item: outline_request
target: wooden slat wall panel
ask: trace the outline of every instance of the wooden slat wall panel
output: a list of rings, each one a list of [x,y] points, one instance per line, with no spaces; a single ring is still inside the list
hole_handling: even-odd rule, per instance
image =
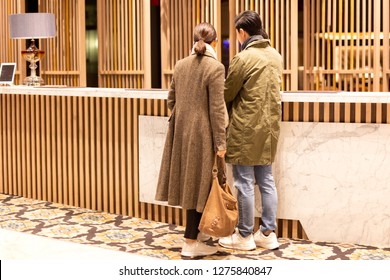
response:
[[[284,66],[282,84],[282,89],[286,91],[289,90],[298,90],[298,5],[298,0],[283,0],[279,1],[269,0],[254,0],[240,1],[230,0],[230,19],[234,20],[235,16],[246,10],[253,10],[259,13],[264,28],[270,37],[271,45],[282,54]],[[236,38],[236,34],[234,24],[231,23],[230,32],[230,42],[233,47],[230,53],[231,59],[239,50],[239,44]]]
[[[210,22],[216,29],[217,35],[221,40],[220,23],[220,12],[221,6],[220,1],[214,0],[161,0],[161,44],[162,70],[162,88],[168,88],[171,80],[175,64],[177,61],[189,55],[193,44],[193,30],[196,25],[202,22]],[[219,59],[221,55],[220,46],[217,52]]]
[[[298,102],[292,102],[288,103],[282,103],[282,121],[301,122],[320,122],[343,123],[367,123],[390,124],[390,120],[388,116],[390,108],[388,104],[376,103],[320,103]]]
[[[66,0],[62,1],[52,0],[38,0],[38,8],[39,12],[43,12],[54,13],[56,18],[56,27],[57,35],[53,38],[40,40],[40,49],[45,50],[45,55],[40,64],[41,75],[45,81],[46,84],[51,85],[82,86],[86,86],[86,71],[85,26],[85,2],[77,0]]]
[[[0,55],[0,63],[7,62],[17,62],[17,67],[15,75],[14,84],[18,85],[22,83],[23,80],[26,75],[26,62],[21,55],[21,51],[26,49],[24,39],[10,39],[9,24],[8,18],[10,14],[20,13],[24,13],[25,9],[24,0],[4,0],[0,2],[0,46],[1,50]]]
[[[304,0],[305,18],[304,53],[309,55],[305,57],[304,90],[332,90],[355,91],[389,91],[389,80],[388,76],[389,62],[389,0],[347,0],[343,1],[331,0],[326,1],[320,0]]]
[[[133,99],[31,95],[19,95],[1,94],[0,99],[0,130],[4,132],[0,136],[0,164],[1,168],[0,185],[0,192],[87,208],[128,215],[139,214],[138,205],[138,152],[137,148],[138,138],[137,132],[140,107],[139,100]],[[166,101],[146,101],[155,103],[153,107],[144,112],[151,115],[155,113],[166,114]],[[128,192],[133,192],[128,202]]]
[[[150,1],[138,0],[97,0],[99,53],[98,65],[99,73],[99,87],[114,88],[151,88],[150,57]]]

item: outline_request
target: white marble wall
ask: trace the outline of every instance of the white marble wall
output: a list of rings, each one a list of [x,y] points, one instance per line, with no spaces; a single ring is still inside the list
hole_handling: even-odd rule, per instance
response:
[[[283,218],[300,220],[310,240],[323,241],[346,242],[379,246],[390,246],[390,124],[354,124],[332,123],[310,123],[288,122],[282,124],[279,149],[274,167],[274,172],[279,192],[279,206],[278,217]]]
[[[155,204],[166,205],[166,203],[154,200],[162,156],[168,125],[168,117],[143,116],[139,116],[139,186],[140,184],[139,197],[140,201]]]
[[[321,241],[342,242],[378,246],[390,247],[390,125],[382,124],[307,123],[294,122],[282,122],[281,127],[281,134],[277,156],[274,166],[274,173],[279,195],[278,218],[300,220],[309,238],[314,241]],[[139,116],[140,199],[144,202],[155,203],[154,196],[167,126],[167,118],[161,117]],[[257,193],[258,208],[260,208],[259,193]]]

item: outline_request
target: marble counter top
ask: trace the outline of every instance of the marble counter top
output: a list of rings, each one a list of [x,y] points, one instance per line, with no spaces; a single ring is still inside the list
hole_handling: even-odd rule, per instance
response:
[[[156,99],[167,99],[168,90],[152,89],[145,90],[135,89],[109,88],[75,87],[53,86],[34,87],[20,86],[14,86],[12,87],[0,87],[0,94],[22,94],[35,95],[66,96],[94,97],[102,97],[125,98],[133,98]]]
[[[167,99],[168,90],[154,89],[147,89],[143,90],[135,89],[107,88],[82,88],[58,86],[29,87],[23,86],[13,86],[11,87],[0,87],[0,93],[5,94],[28,94],[35,95],[37,94],[59,96],[74,96],[97,97],[139,98],[152,99]],[[390,103],[390,92],[329,92],[301,91],[295,92],[282,92],[282,102],[323,102],[346,103]]]
[[[390,92],[314,92],[310,92],[301,91],[297,92],[282,92],[282,102],[315,102],[348,103],[390,103]]]

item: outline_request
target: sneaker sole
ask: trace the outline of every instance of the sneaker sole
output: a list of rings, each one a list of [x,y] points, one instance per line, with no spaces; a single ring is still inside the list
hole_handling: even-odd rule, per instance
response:
[[[279,249],[279,243],[277,246],[267,245],[262,244],[258,243],[256,243],[256,246],[266,249],[271,250],[275,250]]]
[[[225,248],[232,249],[247,251],[251,251],[256,249],[256,245],[255,247],[246,247],[234,246],[226,244],[220,243],[219,244],[219,245]]]
[[[188,257],[200,257],[212,255],[216,254],[219,251],[214,252],[216,253],[203,254],[199,254],[185,253],[181,253],[181,256]]]

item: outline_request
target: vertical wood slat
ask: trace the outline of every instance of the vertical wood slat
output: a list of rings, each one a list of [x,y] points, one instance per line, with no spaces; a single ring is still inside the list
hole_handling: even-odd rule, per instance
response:
[[[107,164],[106,168],[108,169],[107,174],[107,180],[108,196],[109,206],[106,211],[112,213],[115,211],[114,204],[115,199],[114,178],[114,160],[113,156],[114,152],[114,146],[108,143],[114,143],[115,139],[113,133],[114,135],[113,119],[115,112],[114,113],[113,102],[114,102],[113,98],[109,98],[106,104],[107,104],[107,136],[108,136],[106,140],[108,145],[107,152]]]
[[[31,193],[32,197],[37,198],[39,198],[37,194],[37,179],[36,158],[36,139],[35,135],[37,135],[36,127],[35,122],[36,124],[36,119],[34,114],[36,111],[37,106],[35,100],[36,102],[36,96],[31,96],[31,105],[33,105],[34,106],[30,108],[30,114],[29,119],[31,127],[31,145],[30,149],[31,155],[31,162],[28,163],[31,165],[31,171],[32,177],[31,182],[32,184],[31,189]]]
[[[67,148],[64,153],[64,157],[66,154],[67,170],[67,177],[65,179],[67,183],[63,185],[65,189],[66,187],[68,196],[66,198],[69,202],[70,205],[77,205],[74,200],[74,189],[73,166],[73,145],[74,141],[73,140],[73,128],[72,124],[73,122],[72,101],[72,97],[66,97],[66,111],[65,115],[66,119],[65,124],[66,122],[66,131],[64,135],[66,135],[66,140]]]
[[[119,102],[118,98],[114,98],[114,104],[113,113],[114,111],[113,120],[114,124],[113,131],[113,141],[118,144],[114,145],[113,156],[113,163],[112,163],[114,168],[113,173],[113,177],[115,196],[115,207],[114,211],[117,215],[121,213],[121,203],[122,205],[121,196],[121,192],[120,169],[120,156],[121,150],[120,152],[121,147],[120,130],[120,121],[119,116],[120,118]]]
[[[15,123],[17,113],[16,115],[15,112],[12,116],[12,125],[16,125],[16,129],[14,129],[10,128],[12,129],[11,142],[9,146],[12,150],[12,188],[13,192],[17,192],[18,190],[18,184],[21,182],[18,182],[18,178],[17,174],[18,170],[16,169],[17,167],[17,155],[16,130],[17,128],[18,130],[18,125],[19,124]],[[11,101],[11,105],[12,107],[16,107],[16,96],[12,96]],[[21,108],[17,108],[15,109],[19,109]]]
[[[6,135],[7,134],[3,133],[0,136],[0,145],[1,143],[0,151],[1,149],[0,168],[1,166],[0,172],[1,176],[0,181],[0,190],[3,194],[8,192],[8,183],[6,179],[7,177],[6,173],[7,175],[6,169],[7,165],[5,162],[7,149],[6,151]],[[6,125],[5,126],[6,116],[6,108],[7,108],[5,100],[6,95],[2,95],[0,101],[1,99],[1,109],[0,113],[1,117],[1,121],[2,131]]]
[[[299,60],[298,62],[299,57],[298,48],[293,47],[284,49],[282,46],[281,50],[281,54],[285,53],[285,56],[289,62],[289,58],[291,58],[291,65],[286,69],[291,69],[291,85],[284,86],[287,89],[294,90],[298,90],[298,80]],[[298,46],[298,1],[294,0],[291,4],[288,2],[290,8],[291,6],[291,13],[289,10],[287,14],[291,14],[291,19],[290,17],[291,22],[291,46]],[[282,35],[286,33],[282,27],[280,36],[281,36],[283,41],[290,42],[285,36]],[[286,46],[290,46],[289,42]]]
[[[132,111],[133,111],[133,105],[134,99],[126,99],[125,105],[126,107],[126,120],[128,120],[125,125],[126,133],[125,132],[126,142],[126,160],[125,160],[127,168],[125,169],[126,179],[128,187],[126,190],[127,192],[127,211],[130,216],[135,216],[134,209],[134,205],[133,201],[135,200],[133,194],[134,185],[132,179],[131,173],[133,169],[132,158],[132,153],[133,149],[131,143],[132,139],[133,128],[132,126],[134,123]]]
[[[55,167],[54,169],[56,159],[55,154],[55,126],[54,122],[55,118],[55,112],[52,108],[52,105],[55,101],[55,96],[51,96],[50,98],[46,100],[46,116],[49,116],[46,119],[46,128],[47,132],[46,135],[47,139],[47,143],[48,143],[46,148],[47,152],[46,166],[47,170],[47,195],[49,199],[55,202],[57,201],[57,176]]]
[[[48,101],[48,98],[47,100],[42,96],[41,96],[39,101],[41,105],[40,112],[39,110],[40,116],[40,125],[41,131],[46,131],[46,133],[42,133],[41,136],[40,146],[41,150],[41,190],[42,194],[41,199],[44,200],[48,200],[47,195],[48,197],[47,182],[47,174],[48,172],[46,164],[47,155],[47,151],[46,150],[49,143],[48,144],[47,136],[50,132],[48,128],[46,126],[46,121],[50,118],[45,118],[45,115],[47,115],[46,108],[46,101]]]
[[[374,8],[373,6],[374,11],[373,18],[374,22],[373,31],[374,38],[373,43],[374,44],[373,63],[374,76],[373,83],[373,91],[377,91],[376,92],[380,91],[380,86],[381,60],[380,50],[381,46],[380,37],[381,37],[380,32],[381,34],[381,23],[383,20],[381,13],[381,1],[374,1]],[[389,52],[387,48],[387,51],[383,49],[383,52]],[[387,38],[386,37],[387,41],[389,41],[389,38]],[[384,39],[383,37],[383,41],[385,40],[385,37]]]
[[[119,117],[120,121],[119,132],[120,136],[119,141],[120,149],[119,147],[120,153],[117,155],[121,158],[118,161],[118,166],[117,168],[119,172],[118,176],[120,177],[118,180],[118,185],[123,186],[120,188],[121,192],[118,191],[119,198],[121,202],[120,208],[118,212],[120,213],[124,213],[128,212],[127,203],[127,188],[122,187],[127,185],[125,173],[126,175],[126,129],[124,119],[125,121],[126,114],[125,116],[126,110],[125,112],[126,104],[126,99],[121,99],[119,106],[120,113]]]
[[[25,96],[21,96],[21,106],[20,108],[21,112],[20,116],[21,120],[20,119],[21,125],[21,130],[20,134],[21,140],[21,156],[20,158],[22,166],[21,169],[21,180],[22,190],[21,195],[25,197],[27,197],[27,176],[26,155],[26,100]],[[1,152],[1,148],[0,149],[0,158],[2,158]],[[2,169],[2,164],[0,164],[0,168]],[[1,186],[0,188],[0,193],[1,191]],[[1,142],[1,138],[0,136],[0,140]],[[0,148],[1,144],[0,142]]]
[[[90,128],[89,132],[90,142],[89,140],[90,147],[89,151],[90,157],[90,164],[88,164],[90,172],[86,171],[88,178],[89,176],[90,194],[91,197],[90,202],[90,208],[96,210],[98,209],[97,202],[97,172],[96,173],[97,167],[96,148],[97,144],[96,129],[97,125],[96,118],[97,120],[96,111],[96,102],[95,98],[89,98],[89,115],[85,118],[89,118],[89,122]],[[87,206],[88,208],[88,201]]]
[[[147,100],[146,100],[143,98],[142,98],[139,100],[141,105],[140,108],[139,114],[142,115],[148,115]],[[146,219],[146,214],[147,216],[146,210],[146,206],[144,202],[141,202],[139,205],[139,209],[141,218]],[[138,197],[138,190],[135,191],[135,196]],[[134,134],[138,133],[136,132],[136,130]],[[138,136],[137,138],[134,139],[138,139]],[[138,210],[138,207],[137,208]]]
[[[70,161],[71,168],[73,169],[72,172],[73,197],[74,205],[80,208],[80,196],[82,192],[80,184],[79,162],[79,156],[78,133],[79,135],[78,124],[79,118],[75,117],[78,113],[78,98],[71,98],[71,122],[70,122],[72,133],[71,143],[72,147],[72,161]]]
[[[56,188],[53,184],[55,176],[53,172],[52,166],[54,166],[51,161],[52,161],[52,153],[53,149],[52,138],[53,133],[52,131],[53,127],[51,123],[54,119],[52,114],[53,112],[51,109],[51,104],[55,98],[52,96],[46,99],[43,119],[45,123],[44,124],[46,128],[46,157],[45,162],[47,172],[45,180],[46,180],[46,196],[47,194],[46,200],[56,201],[54,193],[56,192]],[[44,116],[49,116],[47,118]]]
[[[59,108],[57,115],[58,120],[61,120],[61,129],[57,128],[57,135],[59,135],[57,149],[59,155],[58,160],[58,166],[61,171],[59,174],[59,180],[61,186],[60,190],[59,201],[67,204],[69,203],[68,194],[68,180],[67,165],[67,161],[66,157],[68,153],[67,152],[66,140],[67,130],[66,124],[67,124],[66,114],[67,112],[66,101],[67,97],[61,96],[63,97],[59,97],[56,104]],[[62,166],[62,171],[61,169]]]
[[[103,191],[103,178],[102,165],[103,161],[102,156],[102,112],[101,110],[102,98],[96,98],[95,108],[96,108],[96,149],[96,180],[97,200],[97,210],[102,211],[103,211],[103,198],[104,200]]]
[[[138,125],[138,115],[139,115],[142,108],[139,104],[140,104],[140,100],[138,98],[137,100],[133,100],[132,105],[133,105],[131,109],[132,115],[131,119],[132,121],[132,137],[131,141],[130,139],[128,140],[132,143],[137,143],[138,139],[138,131],[139,130],[135,129]],[[133,215],[137,217],[140,217],[139,207],[139,203],[138,198],[139,198],[137,185],[138,187],[138,176],[133,176],[132,178],[133,204],[133,209],[134,213]],[[133,146],[131,159],[132,167],[132,173],[129,174],[139,174],[138,171],[138,157],[137,148]]]
[[[41,145],[41,136],[40,132],[42,131],[41,126],[40,118],[42,117],[40,116],[41,110],[41,100],[40,96],[35,96],[35,107],[33,119],[31,119],[35,121],[35,154],[36,178],[36,190],[38,199],[41,200],[43,199],[42,194],[42,172],[41,174],[42,167],[41,156],[42,158]]]
[[[64,111],[64,98],[60,96],[55,96],[51,105],[52,140],[53,147],[52,150],[52,163],[53,185],[53,194],[54,196],[53,201],[57,203],[61,201],[65,202],[64,199],[65,196],[63,176],[64,172],[64,158],[63,141],[64,133],[63,135],[64,125],[63,119]]]
[[[103,211],[108,212],[109,210],[109,198],[108,175],[108,156],[107,147],[106,143],[108,142],[107,136],[108,138],[107,119],[107,102],[108,102],[106,98],[102,98],[102,106],[101,110],[102,122],[101,130],[102,136],[101,142],[102,140],[102,148],[101,146],[102,152],[102,156],[101,154],[102,162],[102,188],[103,192],[102,196],[103,200]]]

